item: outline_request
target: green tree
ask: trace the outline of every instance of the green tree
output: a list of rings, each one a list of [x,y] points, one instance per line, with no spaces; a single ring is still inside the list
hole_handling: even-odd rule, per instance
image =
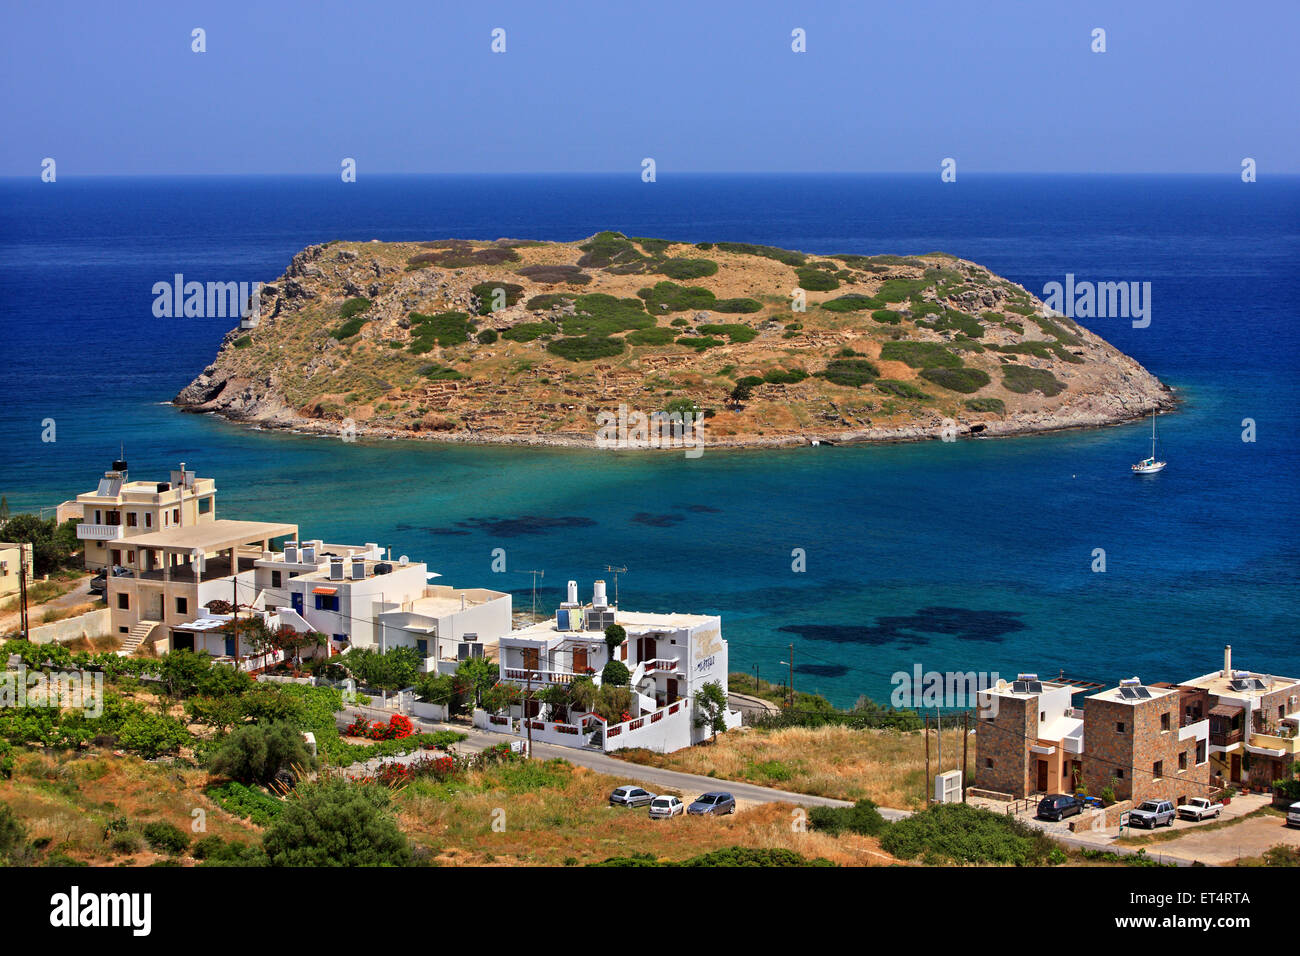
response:
[[[630,686],[630,672],[625,664],[617,660],[610,660],[602,670],[602,686]]]
[[[411,854],[407,838],[398,827],[390,806],[388,789],[372,784],[351,784],[336,778],[319,782],[300,784],[292,793],[284,809],[266,831],[262,845],[272,866],[320,866],[343,867],[376,866],[403,866],[410,863]]]
[[[607,646],[609,658],[612,661],[615,657],[617,650],[626,640],[626,630],[621,626],[617,624],[611,624],[605,630],[605,642]]]
[[[536,696],[539,700],[550,708],[551,720],[566,723],[571,699],[568,686],[560,682],[543,687]]]
[[[289,771],[294,765],[311,770],[315,765],[315,760],[308,751],[301,731],[290,723],[270,723],[239,727],[223,740],[210,761],[209,768],[214,774],[228,777],[241,783],[269,785],[282,772]]]
[[[457,677],[467,682],[469,691],[473,696],[475,706],[480,706],[483,694],[495,684],[499,678],[499,670],[497,664],[485,658],[468,658],[460,662],[457,672]]]
[[[704,684],[694,695],[695,710],[694,725],[698,727],[706,727],[711,730],[712,738],[716,739],[716,734],[726,730],[725,716],[727,711],[727,696],[720,683],[715,680]]]
[[[15,862],[24,855],[27,844],[26,830],[12,810],[7,804],[0,803],[0,862],[6,863]]]
[[[184,725],[173,717],[145,710],[137,705],[132,705],[116,733],[119,744],[124,748],[150,759],[166,753],[174,753],[183,745],[189,743],[190,736]]]

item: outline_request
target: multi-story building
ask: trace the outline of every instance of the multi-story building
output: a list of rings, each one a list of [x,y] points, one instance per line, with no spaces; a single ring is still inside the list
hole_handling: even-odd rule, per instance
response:
[[[23,577],[30,588],[34,582],[33,559],[33,546],[29,543],[12,543],[0,542],[0,599],[6,599],[20,592]]]
[[[531,730],[535,738],[570,746],[598,746],[607,751],[635,746],[667,753],[706,739],[713,731],[697,724],[694,695],[705,683],[718,682],[725,696],[727,688],[727,644],[721,637],[721,620],[715,615],[644,613],[624,611],[607,601],[604,581],[595,582],[591,603],[580,604],[576,582],[569,581],[566,599],[553,618],[512,632],[499,640],[499,667],[502,680],[533,690],[550,684],[570,684],[577,676],[590,676],[598,685],[609,656],[605,630],[614,623],[626,631],[626,639],[616,650],[615,659],[625,664],[630,674],[630,707],[626,720],[610,723],[592,715],[571,711],[561,721],[550,721],[537,700],[526,700],[502,714],[485,715],[485,726],[523,734]],[[727,727],[739,726],[740,714],[728,711],[725,716]]]
[[[1117,800],[1165,799],[1180,804],[1195,796],[1208,796],[1211,792],[1208,750],[1209,724],[1206,718],[1184,721],[1181,694],[1176,687],[1143,685],[1136,677],[1087,698],[1083,707],[1086,751],[1083,763],[1083,781],[1090,794],[1099,795],[1109,789]]]
[[[1181,684],[1179,689],[1204,712],[1209,722],[1209,749],[1214,780],[1219,783],[1270,785],[1273,780],[1289,778],[1291,766],[1300,759],[1300,680],[1233,668],[1231,644],[1225,647],[1223,668]]]
[[[1084,688],[1070,681],[1039,681],[1035,675],[1023,674],[1014,682],[1003,681],[981,694],[982,712],[976,724],[977,779],[981,789],[1004,793],[1018,799],[1044,793],[1073,793],[1082,789],[1095,796],[1110,791],[1116,800],[1170,799],[1180,801],[1210,793],[1209,721],[1182,689],[1168,685],[1145,686],[1136,678],[1121,682],[1119,686],[1088,694],[1077,706],[1074,699]]]
[[[1082,689],[1070,684],[1039,680],[1035,674],[1021,674],[1013,683],[1003,680],[980,694],[981,712],[976,727],[976,757],[977,775],[981,788],[1011,794],[1019,799],[1035,792],[1072,792],[1081,778],[1084,728],[1081,712],[1074,707],[1073,696]]]
[[[163,531],[200,526],[215,520],[215,483],[212,479],[198,478],[181,463],[179,469],[171,471],[168,482],[129,480],[126,461],[118,460],[101,478],[95,491],[78,495],[75,502],[81,522],[77,526],[77,535],[84,545],[84,562],[87,569],[95,570],[111,565],[131,566],[135,560],[134,538]]]
[[[425,660],[425,669],[449,673],[455,671],[462,660],[475,657],[490,657],[500,639],[510,634],[512,625],[512,598],[508,593],[480,588],[459,589],[441,585],[425,585],[418,596],[405,600],[391,599],[387,592],[375,606],[378,647],[381,652],[399,646],[415,647]]]

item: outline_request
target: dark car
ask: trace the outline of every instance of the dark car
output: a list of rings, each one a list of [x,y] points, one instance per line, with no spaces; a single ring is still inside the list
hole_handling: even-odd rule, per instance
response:
[[[656,795],[640,787],[633,785],[626,785],[618,787],[609,795],[609,804],[616,806],[636,807],[648,805],[655,799]]]
[[[734,814],[736,810],[736,803],[734,798],[730,793],[722,792],[710,792],[702,795],[687,808],[687,813],[693,815],[720,814]]]
[[[107,571],[102,570],[92,577],[89,587],[90,593],[95,594],[102,595],[106,593]],[[111,573],[115,577],[131,576],[133,573],[131,569],[120,566],[112,566]]]
[[[1081,813],[1084,806],[1083,802],[1074,796],[1059,794],[1052,794],[1045,797],[1040,801],[1036,815],[1038,819],[1050,821],[1060,821],[1067,817]]]

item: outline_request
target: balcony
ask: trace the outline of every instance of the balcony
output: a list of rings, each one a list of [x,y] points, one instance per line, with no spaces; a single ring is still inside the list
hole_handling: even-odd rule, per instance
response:
[[[504,673],[505,679],[517,682],[528,683],[530,679],[534,683],[562,683],[567,684],[572,682],[577,675],[572,673],[556,671],[506,667]]]
[[[124,537],[123,525],[93,524],[87,524],[83,522],[76,525],[76,537],[81,540],[106,541],[119,540]]]
[[[679,666],[679,659],[675,658],[669,659],[656,658],[642,662],[644,667],[644,674],[663,673],[671,673],[676,672]]]
[[[1243,728],[1216,730],[1212,725],[1209,737],[1210,746],[1222,748],[1231,747],[1244,741],[1245,735]]]

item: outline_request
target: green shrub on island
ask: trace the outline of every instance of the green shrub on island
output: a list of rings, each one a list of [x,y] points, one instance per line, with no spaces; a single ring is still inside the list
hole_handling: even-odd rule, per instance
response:
[[[879,379],[874,384],[882,392],[904,398],[920,400],[926,400],[932,397],[929,394],[909,382],[890,379]]]
[[[872,363],[865,359],[855,358],[840,358],[830,361],[825,370],[815,374],[837,385],[857,388],[874,381],[879,377],[879,371]]]
[[[885,281],[875,293],[876,298],[886,303],[903,302],[919,294],[933,283],[929,280],[895,277]]]
[[[645,301],[647,309],[654,314],[695,310],[707,310],[713,308],[716,298],[710,290],[699,287],[681,286],[671,281],[658,282],[655,286],[638,290],[637,296]]]
[[[256,826],[266,827],[277,817],[284,807],[284,802],[261,790],[233,780],[223,784],[210,786],[205,790],[205,794],[227,812],[235,816],[248,820]],[[199,856],[197,846],[195,855]]]
[[[476,340],[479,344],[488,345],[494,344],[498,339],[499,335],[495,329],[485,329],[475,336]]]
[[[902,317],[900,313],[894,310],[883,309],[871,312],[873,320],[879,323],[896,325],[900,324]]]
[[[1057,845],[1048,835],[1011,816],[976,808],[963,802],[936,805],[888,825],[879,839],[881,848],[901,860],[919,859],[932,864],[957,863],[1029,866],[1047,863]]]
[[[836,836],[846,832],[869,836],[879,836],[885,829],[887,824],[874,802],[868,799],[860,799],[851,807],[814,806],[809,810],[808,821],[814,830]]]
[[[630,671],[623,662],[616,660],[611,660],[604,666],[601,676],[602,686],[619,687],[625,687],[630,685]]]
[[[500,334],[503,339],[518,342],[529,342],[544,336],[552,335],[559,332],[559,326],[549,321],[541,321],[529,323],[522,323],[505,330]]]
[[[548,342],[546,347],[548,351],[570,361],[577,362],[612,357],[620,354],[626,349],[622,339],[598,336],[577,336],[557,339]]]
[[[683,244],[676,242],[657,238],[641,237],[630,237],[630,241],[634,242],[640,245],[647,254],[653,257],[661,257],[665,255],[670,246]]]
[[[991,380],[988,374],[980,369],[965,367],[959,368],[938,367],[924,369],[919,373],[925,379],[950,390],[962,393],[972,393],[989,384]]]
[[[672,279],[688,280],[711,276],[717,273],[718,269],[717,263],[711,260],[703,259],[676,258],[663,260],[655,267],[654,271],[667,276]]]
[[[172,824],[161,821],[155,821],[146,824],[142,829],[142,834],[146,842],[156,851],[175,856],[182,854],[189,847],[190,841],[187,835],[181,830]]]
[[[714,245],[719,251],[758,256],[773,259],[784,264],[794,266],[802,266],[806,260],[806,256],[802,253],[769,246],[732,242],[719,242]]]
[[[479,315],[489,315],[493,312],[516,304],[521,297],[524,290],[522,286],[511,283],[490,281],[479,283],[471,287],[472,294],[478,298],[480,303],[477,310]]]
[[[633,345],[666,345],[672,343],[676,333],[671,328],[663,327],[653,327],[631,331],[625,337],[626,342]]]
[[[295,766],[311,770],[317,763],[307,749],[301,731],[293,724],[286,722],[270,722],[237,727],[218,746],[209,763],[209,770],[215,775],[227,777],[242,784],[268,785],[284,772]]]
[[[830,291],[839,288],[839,281],[819,268],[805,267],[796,270],[799,287],[807,291]]]
[[[883,343],[880,354],[880,360],[900,361],[914,368],[960,368],[963,364],[961,358],[943,345],[938,343],[902,340]]]
[[[854,293],[835,298],[820,304],[820,308],[834,312],[849,312],[864,311],[874,309],[880,309],[884,303],[878,299],[868,296]]]
[[[981,323],[973,317],[952,309],[946,309],[931,322],[917,321],[918,327],[929,328],[936,331],[956,331],[971,338],[978,338],[983,335],[984,329]]]
[[[994,398],[979,398],[967,400],[963,403],[965,407],[974,412],[981,413],[991,413],[1001,415],[1005,414],[1005,405],[1002,399]]]
[[[530,310],[546,310],[572,302],[572,296],[558,293],[548,293],[531,297],[524,306]]]
[[[466,378],[464,374],[450,367],[443,366],[431,365],[424,369],[421,373],[424,377],[431,381],[457,381]]]
[[[736,846],[717,850],[679,861],[661,859],[648,852],[619,857],[612,857],[600,862],[588,863],[589,867],[651,868],[676,867],[834,867],[834,863],[824,858],[806,858],[794,851],[781,848],[753,848]]]
[[[607,268],[614,266],[638,264],[644,262],[645,258],[635,245],[621,233],[609,231],[602,231],[578,248],[585,253],[578,260],[577,265],[581,267],[594,268]]]
[[[340,311],[340,315],[342,319],[347,320],[367,311],[372,307],[372,302],[368,298],[362,297],[354,297],[346,300],[343,304]]]
[[[809,378],[808,373],[802,369],[787,370],[783,369],[771,369],[764,373],[762,382],[773,384],[795,384]]]
[[[706,335],[727,335],[732,343],[743,343],[751,341],[757,337],[757,331],[751,327],[740,323],[733,323],[719,324],[707,323],[697,326],[697,331]]]
[[[467,313],[454,311],[429,315],[413,312],[409,313],[411,340],[408,350],[415,355],[424,354],[432,350],[435,346],[446,347],[468,342],[469,338],[473,331],[473,323]]]
[[[517,274],[540,284],[547,284],[564,283],[576,285],[585,285],[591,281],[591,276],[576,265],[564,264],[536,264],[522,267],[515,270]]]
[[[252,342],[250,335],[242,335],[234,340],[233,347],[237,349],[242,349],[251,346]]]
[[[713,311],[729,314],[749,314],[759,312],[763,307],[761,302],[750,298],[716,299],[711,307]]]
[[[391,798],[388,789],[380,785],[351,783],[340,779],[328,779],[313,783],[301,783],[295,790],[295,799],[289,801],[267,830],[263,839],[263,847],[272,866],[328,866],[332,867],[405,866],[412,860],[407,838],[399,828],[391,807]]]
[[[676,344],[691,348],[698,352],[702,352],[710,348],[721,346],[726,344],[723,340],[710,336],[683,336],[675,339]]]
[[[564,333],[569,336],[592,337],[598,338],[633,329],[644,329],[654,326],[655,319],[646,312],[641,300],[636,298],[620,298],[604,293],[593,293],[579,296],[574,300],[575,314],[559,318]]]
[[[1009,391],[1021,394],[1027,394],[1036,390],[1048,397],[1053,397],[1066,388],[1065,384],[1056,379],[1050,371],[1031,368],[1015,364],[1007,364],[1002,367],[1004,387]]]

